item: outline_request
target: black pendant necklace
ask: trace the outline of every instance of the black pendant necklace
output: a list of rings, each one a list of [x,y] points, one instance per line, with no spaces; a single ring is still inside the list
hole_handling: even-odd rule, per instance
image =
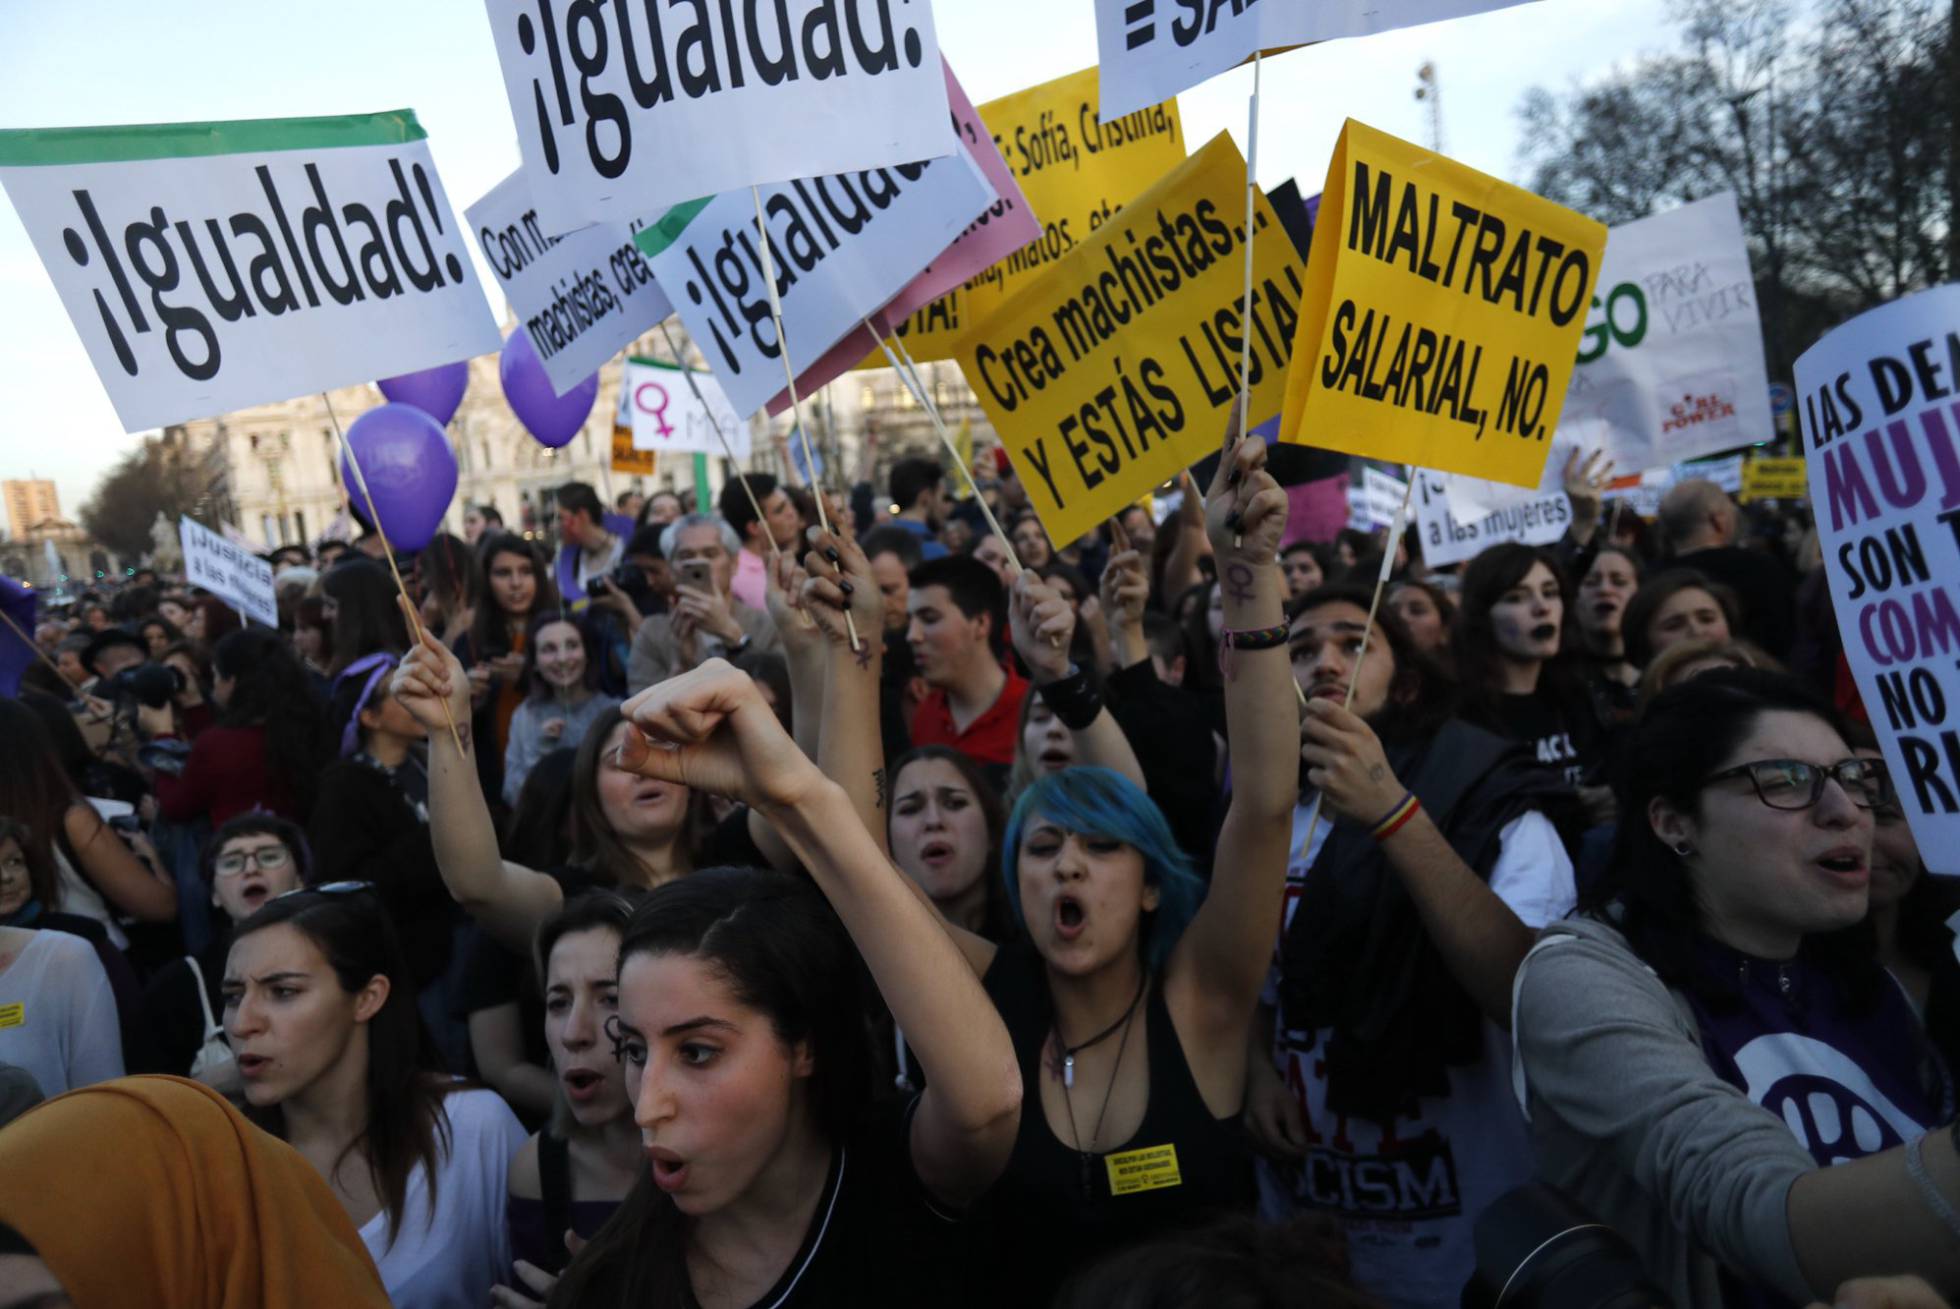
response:
[[[1116,1021],[1092,1038],[1073,1047],[1063,1047],[1062,1075],[1065,1106],[1078,1156],[1080,1186],[1085,1200],[1094,1200],[1093,1171],[1093,1151],[1085,1147],[1073,1112],[1072,1095],[1074,1055],[1121,1030],[1122,1035],[1089,1145],[1093,1146],[1100,1141],[1106,1115],[1120,1071],[1135,1013],[1148,981],[1147,973],[1140,981],[1138,992],[1124,1012]],[[1056,1045],[1062,1044],[1058,1030],[1055,1034]]]
[[[1143,996],[1148,974],[1140,978],[1139,987],[1131,1003],[1112,1023],[1090,1038],[1073,1046],[1067,1046],[1063,1042],[1058,1028],[1052,1029],[1054,1043],[1061,1051],[1059,1061],[1051,1054],[1049,1062],[1050,1070],[1060,1076],[1066,1089],[1073,1087],[1075,1055],[1100,1043],[1125,1027]]]

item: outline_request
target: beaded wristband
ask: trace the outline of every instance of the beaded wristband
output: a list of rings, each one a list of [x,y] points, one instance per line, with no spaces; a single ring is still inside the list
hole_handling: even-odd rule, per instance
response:
[[[1379,842],[1391,836],[1409,821],[1421,808],[1419,800],[1409,791],[1371,830],[1371,837]]]

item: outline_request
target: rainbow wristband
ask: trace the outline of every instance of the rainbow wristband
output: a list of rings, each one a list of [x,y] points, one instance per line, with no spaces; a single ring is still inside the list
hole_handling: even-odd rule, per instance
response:
[[[1371,830],[1371,837],[1378,842],[1385,840],[1410,821],[1421,808],[1419,800],[1409,791]]]

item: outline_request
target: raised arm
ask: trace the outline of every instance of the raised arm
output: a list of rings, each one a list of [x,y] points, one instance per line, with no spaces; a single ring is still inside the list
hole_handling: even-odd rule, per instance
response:
[[[845,792],[794,746],[749,679],[718,659],[640,694],[625,706],[632,724],[620,752],[622,768],[745,801],[760,810],[793,849],[837,912],[924,1069],[929,1083],[912,1121],[913,1164],[927,1190],[942,1201],[963,1205],[984,1191],[1006,1166],[1020,1117],[1021,1080],[1011,1041],[995,1009],[940,924],[865,830]]]
[[[888,775],[880,726],[882,645],[865,636],[858,651],[852,651],[843,614],[848,606],[861,635],[875,630],[883,622],[877,587],[865,557],[855,542],[813,530],[810,536],[813,548],[806,557],[805,607],[827,638],[824,712],[818,765],[823,774],[841,784],[860,820],[882,851],[888,852],[890,789],[897,779]],[[996,946],[979,935],[943,920],[922,887],[901,873],[901,879],[950,936],[977,978],[983,975],[995,956]]]
[[[527,958],[536,927],[562,907],[564,894],[550,876],[502,859],[494,826],[477,773],[471,728],[469,682],[457,657],[425,630],[394,673],[390,693],[425,728],[429,742],[429,827],[438,869],[451,896],[498,942]],[[445,702],[457,728],[453,737],[444,710]]]
[[[1245,1031],[1264,980],[1280,925],[1292,814],[1297,798],[1299,726],[1283,629],[1283,586],[1276,553],[1287,515],[1287,497],[1265,469],[1266,447],[1259,438],[1238,439],[1236,407],[1206,509],[1207,524],[1218,565],[1227,634],[1243,633],[1260,648],[1227,651],[1225,698],[1233,792],[1218,840],[1210,891],[1170,960],[1166,998],[1196,1004],[1229,1046],[1242,1074]]]
[[[79,865],[77,871],[118,910],[144,922],[167,922],[175,920],[179,908],[175,883],[163,875],[155,861],[154,848],[140,833],[133,837],[144,853],[140,856],[105,823],[91,804],[80,803],[70,806],[63,818],[65,833]]]
[[[1070,731],[1078,763],[1112,768],[1143,789],[1148,786],[1134,750],[1090,681],[1090,674],[1071,663],[1068,653],[1076,624],[1076,612],[1066,598],[1031,572],[1022,571],[1010,589],[1010,631],[1015,652],[1029,671],[1035,691]]]

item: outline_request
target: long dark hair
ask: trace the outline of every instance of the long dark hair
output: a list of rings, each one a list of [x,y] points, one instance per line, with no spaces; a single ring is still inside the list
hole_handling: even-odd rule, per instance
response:
[[[1006,942],[1018,934],[1017,919],[1006,902],[1006,890],[995,873],[1002,865],[1002,852],[1007,813],[1003,799],[978,762],[968,754],[941,744],[916,747],[901,755],[889,769],[894,807],[899,780],[905,768],[916,762],[937,761],[951,765],[974,794],[987,830],[989,844],[980,878],[986,889],[985,914],[981,935],[994,942]],[[892,809],[887,808],[888,839]]]
[[[563,746],[543,754],[526,777],[507,822],[502,845],[505,858],[530,868],[553,868],[567,863],[570,851],[571,801],[577,750]]]
[[[611,706],[595,718],[574,758],[572,794],[572,860],[597,874],[625,886],[641,885],[647,870],[606,817],[599,798],[597,780],[605,741],[624,717],[619,706]],[[681,851],[691,863],[702,847],[710,827],[706,792],[691,790],[680,840]]]
[[[775,1035],[786,1047],[806,1042],[815,1063],[807,1091],[816,1127],[834,1147],[845,1139],[874,1091],[864,977],[854,946],[827,901],[808,880],[765,871],[718,867],[660,886],[639,902],[621,940],[620,965],[637,955],[694,957],[722,974],[738,1001],[768,1016]],[[693,1301],[686,1269],[687,1221],[644,1166],[632,1192],[561,1276],[547,1303],[552,1306],[683,1305]]]
[[[545,626],[562,623],[573,628],[578,635],[585,651],[585,665],[580,684],[587,690],[596,690],[604,657],[604,643],[590,622],[583,616],[555,610],[539,611],[534,608],[526,627],[524,662],[519,684],[527,697],[548,700],[555,694],[555,689],[545,682],[538,669],[538,633]]]
[[[1542,665],[1538,685],[1540,691],[1570,692],[1577,683],[1568,653],[1568,629],[1573,620],[1575,607],[1572,583],[1550,550],[1508,541],[1489,547],[1477,555],[1463,571],[1458,615],[1452,631],[1452,656],[1467,716],[1489,724],[1497,719],[1502,685],[1498,647],[1490,612],[1509,590],[1520,585],[1535,565],[1543,563],[1558,583],[1561,600],[1561,650]]]
[[[408,644],[407,628],[396,598],[396,590],[386,569],[367,559],[356,559],[336,564],[322,580],[323,592],[336,604],[332,628],[333,648],[328,674],[336,677],[356,660],[375,652],[404,653]]]
[[[1658,797],[1686,815],[1701,812],[1704,778],[1721,767],[1766,712],[1787,711],[1811,715],[1843,735],[1837,714],[1799,683],[1785,675],[1756,669],[1718,669],[1673,686],[1655,698],[1621,744],[1614,781],[1621,817],[1606,874],[1581,895],[1580,910],[1617,926],[1638,954],[1664,982],[1723,1004],[1736,998],[1736,982],[1725,973],[1717,977],[1697,966],[1695,944],[1707,932],[1685,861],[1654,832],[1647,816],[1650,802]],[[1876,1003],[1883,981],[1869,917],[1855,927],[1805,937],[1802,953],[1836,976],[1857,1008]]]
[[[534,599],[524,618],[559,609],[560,604],[556,588],[546,562],[541,553],[532,543],[513,533],[501,532],[494,535],[487,535],[479,541],[478,551],[484,583],[483,602],[477,606],[470,633],[472,657],[478,661],[508,653],[512,647],[509,618],[498,606],[489,579],[497,557],[503,554],[520,555],[531,563],[535,579]]]
[[[433,1058],[434,1045],[423,1029],[412,978],[391,919],[372,890],[338,893],[311,890],[275,897],[235,927],[233,945],[256,931],[280,924],[290,925],[321,949],[344,992],[356,994],[378,975],[388,979],[390,993],[368,1023],[368,1066],[364,1094],[367,1124],[329,1171],[329,1175],[357,1148],[364,1148],[369,1175],[387,1214],[390,1242],[398,1234],[409,1180],[417,1165],[423,1166],[432,1210],[443,1156],[451,1149],[450,1124],[442,1103],[445,1090],[458,1085],[447,1080]],[[247,1116],[274,1136],[284,1137],[284,1110],[277,1106],[246,1109]]]
[[[416,572],[423,595],[435,597],[446,622],[458,608],[474,608],[480,601],[483,585],[483,572],[477,556],[459,537],[441,532],[417,555]]]
[[[57,851],[75,867],[80,866],[66,835],[66,814],[83,799],[70,777],[43,722],[34,711],[13,698],[0,698],[0,755],[0,812],[26,826],[27,838],[21,843],[32,870],[55,869]],[[56,879],[46,886],[36,884],[35,893],[45,909],[58,908],[59,883]]]
[[[214,671],[235,683],[218,721],[228,726],[262,726],[265,733],[265,755],[271,774],[288,789],[302,817],[310,811],[318,770],[328,755],[321,710],[305,670],[286,642],[273,630],[258,628],[235,631],[221,640],[213,652]]]

